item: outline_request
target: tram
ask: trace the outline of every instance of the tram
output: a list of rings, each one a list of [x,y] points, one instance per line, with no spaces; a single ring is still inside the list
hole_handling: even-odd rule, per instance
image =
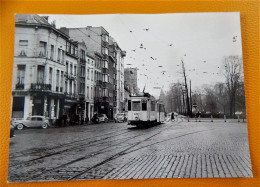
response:
[[[158,101],[152,96],[148,93],[145,93],[141,96],[131,96],[129,97],[127,102],[128,114],[128,125],[141,126],[148,126],[156,124],[159,124],[165,121],[165,112],[164,105],[160,102]]]

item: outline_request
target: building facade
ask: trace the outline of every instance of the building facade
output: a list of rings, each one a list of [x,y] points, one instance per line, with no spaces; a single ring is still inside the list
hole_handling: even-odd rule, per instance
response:
[[[56,29],[54,24],[50,24],[48,21],[48,17],[42,17],[37,15],[17,14],[15,17],[15,48],[14,55],[12,97],[12,118],[26,118],[31,115],[37,115],[46,116],[53,120],[57,119],[65,112],[64,108],[66,105],[66,62],[69,61],[76,65],[77,63],[77,51],[73,57],[68,57],[68,50],[69,36]],[[78,48],[73,44],[75,52]],[[70,91],[73,92],[72,88]]]
[[[118,108],[117,104],[120,100],[120,93],[123,92],[123,87],[118,93],[117,80],[117,59],[124,56],[125,53],[120,53],[119,52],[120,56],[116,56],[119,49],[118,45],[109,37],[109,33],[102,27],[91,27],[89,26],[85,28],[61,28],[61,30],[75,40],[82,41],[86,44],[87,49],[87,53],[94,58],[95,62],[94,69],[95,78],[94,89],[94,111],[98,113],[103,113],[107,115],[109,119],[114,119],[114,114],[118,112]]]
[[[137,86],[137,68],[125,68],[124,71],[124,79],[125,85],[128,89],[130,91],[131,95],[137,95],[139,92],[139,90]]]

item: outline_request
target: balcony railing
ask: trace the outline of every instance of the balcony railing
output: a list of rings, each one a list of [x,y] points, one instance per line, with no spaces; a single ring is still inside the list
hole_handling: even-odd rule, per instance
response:
[[[51,84],[47,84],[37,83],[32,83],[31,86],[31,90],[49,90],[50,92],[51,88]]]
[[[101,86],[102,85],[102,81],[101,80],[97,80],[96,83],[97,86]]]
[[[109,84],[108,82],[103,82],[102,85],[103,88],[108,88]]]
[[[110,73],[109,72],[108,68],[103,68],[102,71],[102,73],[106,74]]]
[[[102,40],[102,46],[107,47],[109,46],[109,43],[105,41]]]
[[[24,88],[24,84],[19,83],[17,84],[16,85],[16,90],[23,90]]]
[[[86,64],[86,59],[80,58],[79,62],[80,60],[80,63],[85,64]]]

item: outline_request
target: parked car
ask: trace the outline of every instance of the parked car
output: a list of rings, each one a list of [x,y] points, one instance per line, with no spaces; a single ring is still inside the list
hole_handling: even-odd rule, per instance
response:
[[[103,122],[107,123],[109,121],[107,116],[105,115],[107,114],[99,114],[98,117],[98,122]]]
[[[126,122],[127,121],[127,117],[125,113],[117,113],[115,116],[115,123],[120,122]]]
[[[29,127],[27,128],[34,127],[40,127],[44,129],[48,128],[50,125],[49,121],[46,117],[42,116],[31,116],[29,117],[25,120],[15,120],[14,123],[16,127],[18,130],[22,130],[25,127]]]
[[[10,138],[14,137],[15,136],[14,133],[15,129],[15,125],[14,125],[12,120],[11,119],[10,128]]]

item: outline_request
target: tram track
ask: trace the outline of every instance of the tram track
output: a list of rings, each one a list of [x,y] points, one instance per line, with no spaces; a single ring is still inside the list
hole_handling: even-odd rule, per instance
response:
[[[110,135],[113,134],[119,131],[115,131],[111,132],[97,136],[87,137],[89,138],[82,139],[75,141],[63,144],[58,145],[51,147],[41,148],[41,150],[45,150],[40,152],[45,152],[45,151],[49,152],[49,151],[61,148],[65,148],[70,146],[74,146],[74,144],[75,144],[89,140],[95,138],[94,142],[101,141],[102,141],[111,137]],[[25,150],[29,153],[25,154],[23,154],[18,156],[14,156],[12,155],[19,154],[21,153],[19,152],[15,152],[13,153],[8,157],[13,158],[17,158],[26,156],[34,154],[39,154],[39,152],[38,150],[29,152],[31,151]],[[127,129],[123,129],[124,132],[115,135],[117,136],[128,133],[128,131]],[[99,139],[97,139],[104,136],[106,136],[106,137]],[[110,136],[107,136],[108,135]]]
[[[100,150],[95,152],[90,155],[85,155],[87,156],[80,157],[71,161],[60,165],[53,168],[44,170],[39,174],[31,176],[29,177],[32,178],[36,178],[42,175],[43,174],[54,171],[60,168],[65,167],[74,163],[90,158],[94,156],[102,154],[102,153],[111,152],[111,149],[107,150],[106,149],[119,145],[124,142],[119,142],[119,143],[112,145],[106,147],[101,149]],[[112,156],[114,158],[122,153],[126,150],[135,146],[143,142],[144,141],[146,141],[151,138],[157,135],[162,132],[158,132],[150,136],[144,140],[136,142],[137,143],[132,144],[122,151]],[[130,137],[123,141],[128,141],[135,137],[141,136],[143,136],[143,134],[135,136],[134,137]],[[104,162],[103,160],[102,163]]]
[[[153,145],[167,141],[174,139],[183,137],[189,135],[212,130],[216,129],[218,128],[211,128],[213,129],[197,131],[188,133],[172,138],[171,138],[161,141],[156,142],[139,148],[132,150],[128,152],[126,151],[136,146],[141,143],[146,141],[151,138],[161,133],[162,131],[159,132],[149,137],[142,141],[136,143],[120,152],[115,154],[108,158],[98,163],[91,167],[86,169],[75,175],[69,178],[68,180],[72,180],[82,175],[88,171],[104,164],[108,162],[117,158],[125,155],[136,151]]]
[[[103,141],[113,137],[107,137],[99,140],[94,140],[90,142],[86,142],[86,143],[75,146],[74,146],[70,148],[65,149],[51,153],[46,154],[37,158],[32,159],[22,162],[11,165],[9,165],[9,167],[13,167],[17,166],[26,165],[32,162],[46,158],[56,155],[66,152],[73,151],[81,150],[82,148],[86,148],[84,149],[91,147],[104,144],[104,142]],[[116,146],[124,142],[129,140],[130,139],[135,138],[143,135],[137,135],[129,137],[124,137],[116,140],[118,141],[123,140],[123,141],[116,144],[107,146],[108,147],[103,148],[103,150],[111,147]],[[112,142],[111,141],[111,140],[107,142],[106,143]],[[124,134],[126,133],[122,133],[120,135]],[[92,154],[96,155],[95,153]]]
[[[171,124],[167,127],[162,129],[160,129],[160,126],[159,126],[155,128],[151,128],[153,131],[159,129],[160,131],[142,140],[136,142],[132,144],[125,149],[117,153],[90,167],[82,171],[78,174],[69,178],[69,180],[72,180],[85,173],[90,170],[100,166],[104,164],[121,156],[137,151],[141,149],[173,139],[178,138],[192,134],[198,133],[215,129],[217,128],[215,128],[204,130],[186,133],[178,136],[160,141],[155,142],[132,150],[131,149],[144,142],[156,136],[162,132],[168,130],[168,128],[172,128],[173,125],[176,125],[176,122],[175,124]],[[136,137],[144,136],[147,132],[145,132],[138,135],[125,138],[125,137],[118,140],[124,140],[116,143],[117,144],[110,145],[95,152],[90,155],[85,155],[82,157],[73,160],[50,169],[47,169],[40,172],[42,173],[35,175],[29,177],[31,178],[36,178],[46,173],[55,171],[56,170],[60,168],[63,168],[70,165],[78,162],[92,157],[98,155],[105,153],[109,151],[111,152],[111,147],[115,147]],[[77,147],[60,151],[54,154],[47,155],[18,164],[19,165],[24,165],[28,166],[29,163],[38,160],[53,156],[54,155],[61,154],[62,152],[80,150],[78,149],[86,148],[86,144],[90,143],[89,142],[83,145],[80,145]],[[92,141],[93,143],[92,145],[88,145],[88,147],[94,146],[96,141]],[[108,139],[108,137],[105,138],[98,140],[101,141]],[[130,130],[124,129],[128,132]],[[122,134],[122,135],[127,132],[123,132],[125,133],[119,133]],[[102,142],[98,143],[102,145]],[[111,133],[107,133],[107,134],[111,134],[112,132]],[[17,166],[17,164],[15,165],[12,166]]]

